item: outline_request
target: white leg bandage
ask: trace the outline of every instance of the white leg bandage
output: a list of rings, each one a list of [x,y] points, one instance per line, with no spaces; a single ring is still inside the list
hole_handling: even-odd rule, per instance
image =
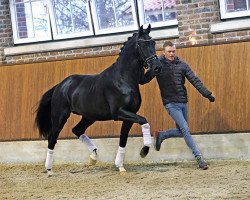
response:
[[[87,145],[89,151],[92,153],[94,149],[98,149],[97,148],[90,138],[85,134],[82,134],[79,138],[79,140],[83,142],[83,143]]]
[[[53,157],[53,150],[48,149],[47,151],[47,155],[45,163],[45,166],[47,170],[51,170],[52,169]]]
[[[150,147],[152,143],[152,140],[150,132],[150,126],[148,123],[146,124],[141,125],[143,134],[143,139],[144,145]]]
[[[119,147],[117,153],[115,161],[116,168],[117,166],[118,168],[123,167],[123,163],[125,155],[125,148]]]

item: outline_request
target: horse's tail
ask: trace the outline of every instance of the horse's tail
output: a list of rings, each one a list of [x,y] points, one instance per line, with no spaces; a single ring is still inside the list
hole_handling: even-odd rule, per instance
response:
[[[48,138],[48,136],[52,128],[51,115],[51,101],[53,93],[55,89],[56,85],[45,93],[43,95],[39,103],[39,105],[36,111],[35,124],[39,131],[40,138],[41,137]]]

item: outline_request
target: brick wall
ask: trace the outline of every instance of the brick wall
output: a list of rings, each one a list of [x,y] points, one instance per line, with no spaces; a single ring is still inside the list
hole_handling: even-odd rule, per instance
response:
[[[0,65],[5,59],[5,58],[3,54],[3,50],[5,47],[9,47],[13,46],[12,32],[11,25],[11,21],[9,7],[9,0],[1,0],[0,3]]]
[[[229,42],[235,42],[245,40],[250,40],[250,30],[236,31],[218,34],[210,34],[210,25],[216,23],[221,22],[220,17],[220,11],[219,9],[218,0],[177,0],[177,14],[179,34],[179,38],[178,43],[182,46],[198,45],[215,44]]]
[[[18,24],[18,34],[20,38],[26,38],[28,37],[27,26],[25,12],[25,4],[23,3],[21,3],[17,5],[16,11],[18,18],[17,16]]]
[[[177,2],[177,14],[179,33],[179,43],[185,46],[196,44],[207,44],[213,41],[213,36],[209,32],[209,26],[211,23],[220,22],[219,15],[219,8],[217,0],[208,0],[204,1],[198,0],[182,0]]]
[[[210,25],[221,21],[220,18],[218,0],[177,0],[177,15],[178,23],[179,37],[172,40],[180,47],[187,47],[191,45],[205,45],[229,42],[234,42],[250,40],[250,30],[234,31],[217,34],[210,34]],[[27,54],[15,56],[3,56],[3,48],[13,46],[9,8],[9,0],[1,0],[0,9],[0,64],[7,64],[24,63],[51,60],[58,60],[93,56],[115,54],[119,53],[121,45],[107,46],[93,48],[73,49],[41,53]],[[157,48],[160,49],[165,40],[157,41]]]

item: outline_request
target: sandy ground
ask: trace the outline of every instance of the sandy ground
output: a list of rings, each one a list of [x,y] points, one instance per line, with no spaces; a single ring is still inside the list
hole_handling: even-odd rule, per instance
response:
[[[54,176],[48,177],[44,170],[43,164],[15,165],[0,165],[0,199],[50,199],[69,199],[100,200],[108,200],[112,199],[123,200],[129,199],[134,200],[165,199],[163,200],[186,199],[202,199],[206,200],[213,199],[233,199],[237,200],[242,199],[250,200],[250,161],[209,161],[210,168],[205,171],[197,169],[195,162],[184,162],[170,163],[166,162],[158,163],[130,163],[126,164],[127,173],[121,177],[112,163],[98,163],[94,166],[75,164],[61,164],[54,165]]]

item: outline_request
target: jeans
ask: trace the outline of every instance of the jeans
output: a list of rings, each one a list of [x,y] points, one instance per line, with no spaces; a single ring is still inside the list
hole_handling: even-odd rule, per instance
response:
[[[196,157],[201,156],[201,154],[196,145],[194,141],[192,135],[191,137],[190,131],[188,125],[188,108],[187,103],[169,103],[165,105],[165,107],[171,117],[172,117],[176,124],[176,128],[160,132],[159,136],[162,141],[165,139],[171,138],[174,137],[184,137],[184,139],[187,145],[191,150],[194,156]]]

